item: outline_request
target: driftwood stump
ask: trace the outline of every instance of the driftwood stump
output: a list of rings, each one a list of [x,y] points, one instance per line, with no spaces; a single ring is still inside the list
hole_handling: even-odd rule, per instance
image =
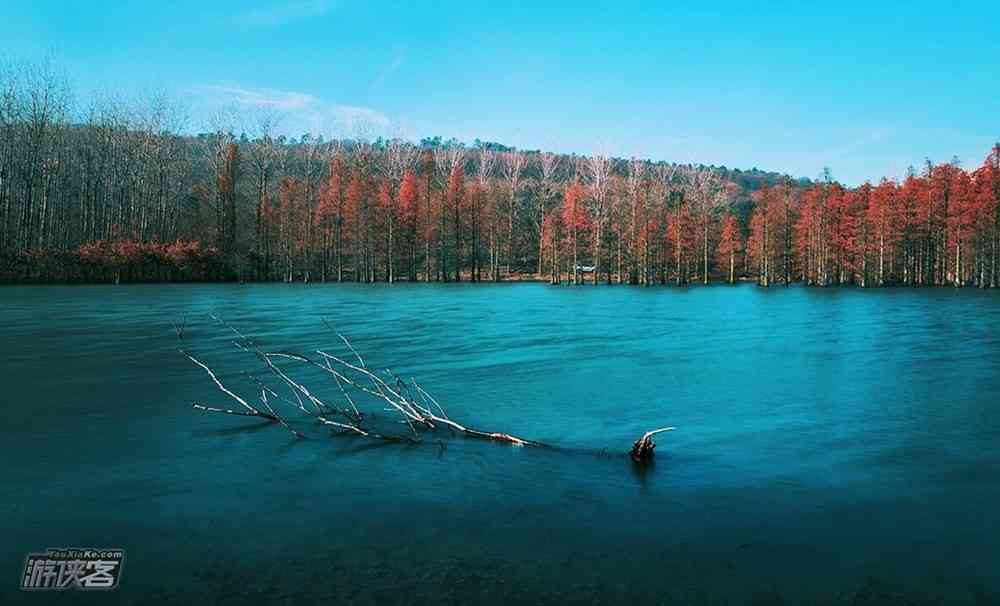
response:
[[[635,442],[630,452],[630,455],[633,461],[638,464],[647,464],[652,461],[656,445],[652,438],[655,434],[674,430],[674,427],[666,427],[651,431],[646,433]]]

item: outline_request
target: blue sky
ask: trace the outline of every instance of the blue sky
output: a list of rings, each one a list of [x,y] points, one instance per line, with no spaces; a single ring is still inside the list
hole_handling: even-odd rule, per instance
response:
[[[0,12],[0,38],[8,54],[29,59],[51,56],[68,75],[81,105],[95,93],[115,95],[162,91],[182,102],[195,129],[224,107],[277,111],[285,134],[348,134],[361,122],[379,134],[493,140],[523,148],[586,153],[602,148],[616,155],[780,171],[813,178],[827,165],[846,184],[902,173],[908,165],[959,158],[965,167],[977,167],[1000,134],[1000,61],[1000,3],[830,3],[806,9],[797,3],[701,2],[685,8],[674,3],[496,2],[363,2],[347,0],[171,1],[146,2],[6,0]]]

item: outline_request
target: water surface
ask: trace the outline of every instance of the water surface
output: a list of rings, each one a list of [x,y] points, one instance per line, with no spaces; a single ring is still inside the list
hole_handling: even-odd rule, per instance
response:
[[[723,287],[692,288],[564,287],[513,285],[145,285],[110,287],[13,287],[0,289],[3,421],[0,426],[0,563],[3,603],[360,603],[612,603],[769,604],[996,603],[1000,483],[1000,292]],[[191,410],[191,401],[230,406],[202,372],[177,353],[173,321],[187,317],[184,344],[249,397],[254,389],[239,373],[256,367],[232,347],[230,335],[207,316],[216,311],[273,349],[306,350],[337,345],[323,318],[350,336],[372,365],[415,377],[458,419],[485,429],[515,433],[564,448],[535,450],[441,436],[447,447],[386,445],[333,436],[288,413],[314,439],[298,441],[278,426]],[[120,546],[128,551],[120,589],[110,594],[23,594],[15,590],[25,554],[54,546]],[[679,431],[660,437],[656,465],[640,471],[621,455],[644,430],[674,424]],[[335,396],[335,385],[303,372],[324,395]]]

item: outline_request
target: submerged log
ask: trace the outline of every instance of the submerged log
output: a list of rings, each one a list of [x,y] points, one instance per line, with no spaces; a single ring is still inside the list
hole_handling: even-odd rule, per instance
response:
[[[672,431],[676,429],[673,427],[665,427],[659,429],[653,430],[646,433],[635,442],[630,452],[630,456],[635,463],[642,464],[646,464],[652,461],[656,445],[652,438],[653,435],[663,432]]]

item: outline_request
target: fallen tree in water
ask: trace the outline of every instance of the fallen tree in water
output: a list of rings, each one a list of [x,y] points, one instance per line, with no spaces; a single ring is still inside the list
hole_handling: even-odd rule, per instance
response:
[[[350,355],[333,353],[325,349],[317,349],[307,354],[282,351],[268,351],[229,323],[213,315],[212,318],[234,333],[236,348],[255,357],[262,364],[263,375],[244,373],[259,387],[259,403],[252,403],[226,386],[209,366],[183,348],[178,351],[206,373],[221,392],[241,406],[236,410],[209,406],[196,402],[191,407],[198,411],[260,418],[281,425],[297,438],[306,438],[305,434],[292,427],[271,402],[278,402],[296,409],[319,424],[331,428],[339,434],[349,434],[382,441],[418,443],[439,430],[445,430],[470,438],[507,443],[512,445],[544,448],[550,445],[502,432],[475,429],[451,419],[437,400],[413,379],[407,381],[387,369],[379,373],[370,368],[364,358],[344,335],[336,333]],[[292,376],[288,363],[299,364],[330,376],[341,396],[336,403],[323,398]],[[655,447],[652,436],[675,428],[667,427],[648,432],[636,441],[630,453],[634,463],[645,464],[652,460]],[[374,400],[392,414],[389,423],[395,427],[406,426],[403,432],[386,430],[386,421],[359,403]],[[185,322],[176,326],[178,338],[183,341]]]
[[[653,430],[646,433],[635,442],[630,452],[630,455],[633,461],[640,464],[644,464],[650,462],[653,458],[656,445],[652,440],[652,436],[658,433],[676,430],[674,427],[665,427],[659,429]]]

